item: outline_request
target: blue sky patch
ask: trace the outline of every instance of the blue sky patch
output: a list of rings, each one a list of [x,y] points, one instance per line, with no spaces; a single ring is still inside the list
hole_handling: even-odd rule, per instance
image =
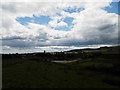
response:
[[[70,8],[66,10],[63,11],[71,13],[77,12],[79,12],[85,9],[83,8],[78,8],[70,9]]]
[[[63,21],[67,23],[69,27],[71,24],[72,26],[72,20],[73,22],[74,18],[68,17],[66,17]]]
[[[71,17],[67,17],[61,20],[56,21],[59,23],[62,21],[68,24],[68,27],[64,26],[56,27],[53,29],[57,30],[66,31],[70,31],[72,27],[74,24],[72,24],[72,21],[75,19]]]
[[[32,22],[38,24],[48,24],[51,19],[49,16],[42,16],[38,17],[34,15],[32,16],[34,17],[20,17],[16,18],[16,22],[17,21],[23,25],[27,25],[28,22]]]
[[[104,8],[104,10],[105,10],[110,13],[115,13],[120,15],[119,9],[118,8],[118,4],[120,7],[119,3],[120,4],[119,2],[112,2],[110,5],[110,6]]]
[[[21,24],[23,25],[27,25],[28,22],[32,22],[32,18],[30,17],[17,17],[16,20],[17,21]]]
[[[52,19],[48,16],[42,16],[38,17],[34,16],[33,21],[34,19],[34,23],[41,24],[48,24],[48,22]]]
[[[63,26],[54,28],[56,30],[66,31],[70,31],[70,27]]]

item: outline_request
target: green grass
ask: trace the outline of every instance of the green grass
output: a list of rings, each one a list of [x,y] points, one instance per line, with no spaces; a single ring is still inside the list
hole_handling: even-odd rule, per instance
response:
[[[81,67],[92,68],[100,69],[105,68],[112,68],[114,66],[110,63],[105,63],[93,62],[88,62],[80,64]]]
[[[120,46],[116,47],[111,48],[113,49],[105,48],[101,50],[102,56],[98,56],[94,58],[88,57],[85,55],[93,55],[90,53],[84,54],[85,57],[83,61],[81,61],[81,57],[79,61],[65,64],[54,63],[50,62],[42,62],[43,57],[26,57],[25,59],[15,58],[8,59],[3,61],[2,66],[3,64],[2,73],[2,82],[3,88],[120,88],[120,67],[119,54]],[[40,58],[41,62],[37,60],[39,60]],[[44,59],[46,58],[45,56]]]
[[[115,83],[111,83],[111,81],[118,82],[119,82],[119,78],[118,76],[114,76],[110,74],[107,74],[102,72],[86,69],[85,69],[86,67],[90,68],[91,67],[98,68],[102,67],[107,68],[112,68],[113,66],[114,65],[107,63],[109,64],[103,63],[105,64],[93,62],[88,61],[90,62],[78,63],[80,62],[68,64],[60,64],[48,62],[39,62],[29,61],[25,61],[25,62],[9,66],[3,68],[3,88],[8,88],[12,87],[17,88],[116,88],[120,86]]]
[[[101,49],[101,52],[104,54],[120,54],[120,46],[113,46],[111,47],[112,49],[107,48]]]

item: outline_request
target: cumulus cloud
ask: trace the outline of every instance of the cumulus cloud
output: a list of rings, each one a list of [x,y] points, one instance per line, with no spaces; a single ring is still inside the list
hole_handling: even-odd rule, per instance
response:
[[[57,21],[50,21],[49,24],[51,27],[57,27],[68,26],[67,23],[66,23],[62,21],[58,23]]]
[[[70,50],[70,46],[74,49],[72,46],[87,45],[96,44],[117,44],[118,36],[118,15],[114,13],[109,13],[103,9],[111,4],[111,0],[108,1],[110,2],[105,2],[102,0],[101,2],[97,2],[97,0],[93,0],[92,2],[88,2],[87,0],[83,2],[55,2],[6,2],[2,2],[1,6],[0,11],[2,11],[2,17],[1,19],[2,23],[2,27],[0,27],[0,29],[2,32],[2,34],[0,34],[0,38],[2,39],[3,43],[3,47],[8,49],[13,48],[16,50],[20,48],[28,48],[26,47],[33,48],[38,47],[43,49],[42,47],[44,46],[44,50],[46,48],[50,46],[53,47],[58,45],[65,48],[62,50],[69,48]],[[33,22],[32,23],[28,22],[28,25],[21,25],[17,20],[16,22],[16,18],[21,17],[31,17],[34,15],[39,16],[46,15],[44,16],[49,16],[52,20],[46,25],[37,24]],[[64,31],[56,30],[53,28],[60,27],[69,27],[67,23],[63,21],[66,17],[70,17],[73,18],[71,29],[70,31]],[[70,9],[74,9],[75,8],[83,8],[85,9],[79,12],[72,12],[74,13],[65,12],[64,10]],[[57,47],[55,48],[48,48],[51,49],[57,49]]]

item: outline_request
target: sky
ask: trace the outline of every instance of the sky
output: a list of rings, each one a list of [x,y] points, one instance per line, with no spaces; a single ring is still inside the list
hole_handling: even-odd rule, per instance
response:
[[[4,0],[6,1],[1,3],[0,11],[2,12],[0,20],[1,25],[0,30],[1,31],[0,36],[0,41],[1,45],[0,46],[1,48],[0,53],[25,53],[38,52],[42,52],[45,50],[48,52],[61,51],[65,51],[73,49],[88,48],[88,47],[93,48],[97,48],[103,46],[109,46],[118,45],[118,37],[119,39],[118,30],[118,17],[120,13],[118,9],[118,2],[115,2],[111,0],[105,0],[97,1],[99,0],[94,0],[90,2],[89,0],[77,0],[73,2],[70,0],[63,1],[65,0],[58,1],[50,2],[50,0],[39,2],[41,1],[33,1],[29,2],[26,0],[24,1],[20,0],[16,0],[12,2],[8,0]]]

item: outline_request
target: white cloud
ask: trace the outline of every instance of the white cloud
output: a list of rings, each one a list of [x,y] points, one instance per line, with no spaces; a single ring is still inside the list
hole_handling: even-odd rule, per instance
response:
[[[56,19],[55,21],[50,21],[49,24],[50,27],[59,27],[66,26],[67,27],[68,26],[67,23],[66,23],[62,21],[58,23]]]
[[[19,46],[19,45],[15,43],[19,43],[21,48],[22,43],[26,43],[22,45],[24,46],[35,47],[44,46],[51,45],[49,46],[55,45],[59,45],[69,47],[67,46],[86,44],[91,44],[91,43],[95,44],[106,43],[112,44],[115,43],[118,37],[118,15],[114,13],[109,13],[102,9],[103,8],[110,5],[110,2],[105,2],[102,0],[101,2],[97,2],[97,0],[92,1],[94,2],[71,2],[52,2],[48,3],[48,2],[21,2],[2,2],[2,6],[0,9],[1,12],[2,10],[2,26],[0,29],[3,32],[0,35],[4,40],[3,41],[3,45],[7,46],[8,47],[14,47],[13,43]],[[49,23],[48,25],[44,25],[36,24],[33,22],[25,26],[20,24],[16,19],[18,17],[31,17],[34,15],[38,16],[43,15],[50,16],[52,19]],[[61,31],[55,30],[49,27],[55,27],[68,26],[68,24],[62,21],[65,17],[70,17],[74,18],[73,22],[72,22],[74,25],[71,31]],[[85,10],[78,12],[71,13],[63,11],[64,9],[68,9],[69,8],[85,8]],[[13,40],[8,40],[8,38],[13,38]],[[56,13],[62,14],[59,16]],[[57,21],[59,20],[60,22]],[[30,44],[32,45],[27,45]]]
[[[68,26],[67,23],[63,22],[61,22],[57,25],[60,26]]]

